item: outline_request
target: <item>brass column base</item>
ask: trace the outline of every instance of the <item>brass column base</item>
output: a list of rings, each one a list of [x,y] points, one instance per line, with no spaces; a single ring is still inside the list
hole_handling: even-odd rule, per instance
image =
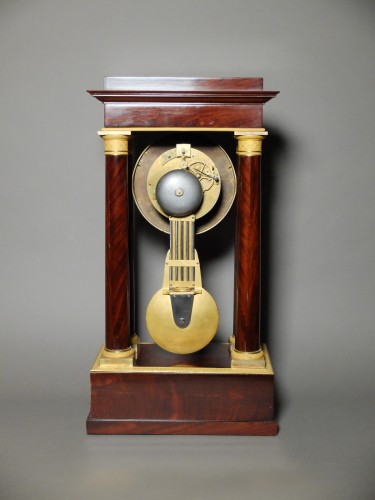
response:
[[[262,348],[255,352],[248,352],[238,351],[233,347],[231,350],[231,364],[232,368],[257,368],[255,367],[263,368],[266,366],[266,362],[265,355]]]
[[[103,346],[100,352],[99,361],[99,366],[108,368],[113,367],[126,367],[133,366],[134,364],[135,351],[133,347],[131,347],[125,350],[115,350],[117,351],[108,350]]]

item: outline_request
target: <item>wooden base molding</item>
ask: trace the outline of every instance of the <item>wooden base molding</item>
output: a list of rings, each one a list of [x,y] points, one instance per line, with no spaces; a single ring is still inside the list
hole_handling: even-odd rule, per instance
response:
[[[230,344],[211,343],[205,349],[190,355],[177,355],[164,351],[154,344],[140,344],[133,366],[114,364],[100,364],[102,348],[90,372],[91,384],[91,408],[87,423],[87,434],[196,434],[219,435],[277,435],[277,426],[274,416],[274,376],[266,346],[262,346],[265,356],[265,367],[231,368]]]
[[[109,420],[93,419],[89,416],[87,420],[87,433],[100,435],[105,434],[144,435],[227,435],[250,436],[277,436],[278,428],[276,421],[262,422],[242,422],[220,421],[179,421],[125,420],[115,419]]]

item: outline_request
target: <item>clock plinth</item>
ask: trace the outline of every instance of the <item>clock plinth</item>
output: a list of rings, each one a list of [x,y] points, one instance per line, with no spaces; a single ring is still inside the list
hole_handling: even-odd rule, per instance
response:
[[[261,343],[260,318],[260,179],[262,142],[267,133],[263,126],[263,105],[278,92],[263,91],[262,78],[195,79],[191,78],[106,78],[106,90],[89,92],[103,102],[105,110],[105,127],[98,133],[104,138],[106,161],[106,331],[105,342],[91,370],[91,407],[86,430],[90,434],[193,434],[276,435],[277,429],[274,414],[274,375],[266,346]],[[132,137],[161,131],[188,135],[194,141],[201,133],[221,132],[222,137],[231,136],[237,152],[236,177],[227,177],[215,159],[211,166],[210,153],[202,165],[193,158],[192,152],[205,156],[184,140],[164,152],[153,172],[166,167],[168,161],[177,161],[172,170],[186,169],[200,181],[203,194],[213,186],[237,182],[233,316],[234,326],[227,343],[211,342],[199,351],[188,354],[172,354],[189,350],[174,351],[174,335],[194,335],[194,342],[210,328],[203,310],[201,320],[194,305],[205,291],[195,280],[193,234],[194,228],[183,215],[170,218],[171,246],[166,262],[165,278],[160,293],[161,307],[153,312],[152,321],[159,321],[157,338],[163,339],[163,328],[169,329],[166,333],[167,342],[162,349],[157,345],[143,342],[135,334],[135,289],[137,282],[134,272],[132,249],[134,230],[131,214],[134,207],[130,202],[130,179],[137,166],[129,155],[132,151]],[[172,212],[178,206],[189,184],[185,184],[164,195],[172,197]],[[141,187],[155,205],[153,192],[145,183]],[[173,175],[177,183],[185,176]],[[215,195],[221,202],[227,197]],[[190,313],[184,309],[189,302]],[[171,318],[166,322],[163,314]]]
[[[274,376],[267,349],[264,345],[265,366],[250,368],[231,368],[231,348],[229,343],[212,343],[200,351],[190,355],[177,355],[166,352],[154,344],[140,344],[137,360],[134,366],[101,364],[103,348],[99,353],[91,371],[92,394],[90,415],[87,421],[87,432],[93,434],[191,434],[276,435],[277,425],[274,419]]]

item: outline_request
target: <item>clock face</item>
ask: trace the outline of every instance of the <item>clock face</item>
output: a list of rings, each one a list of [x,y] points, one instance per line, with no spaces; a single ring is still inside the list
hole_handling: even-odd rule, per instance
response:
[[[173,143],[172,137],[166,142],[156,143],[145,149],[138,159],[134,168],[132,186],[135,203],[142,214],[153,226],[162,231],[169,233],[169,225],[168,216],[181,214],[194,213],[196,221],[196,234],[203,233],[218,224],[225,216],[229,210],[234,200],[236,192],[236,177],[233,165],[229,157],[221,147],[195,137],[194,144],[183,143]],[[195,202],[196,206],[190,211],[187,207]]]

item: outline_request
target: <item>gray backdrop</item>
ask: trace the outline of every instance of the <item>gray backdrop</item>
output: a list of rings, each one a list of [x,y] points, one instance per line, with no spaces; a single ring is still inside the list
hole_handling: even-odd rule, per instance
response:
[[[254,0],[72,1],[0,1],[1,276],[1,406],[0,497],[6,499],[84,499],[88,498],[191,499],[371,499],[375,497],[373,412],[375,275],[374,240],[374,92],[375,6],[372,0]],[[263,76],[266,90],[281,90],[280,95],[265,106],[265,125],[271,134],[264,144],[265,191],[268,201],[264,234],[265,284],[263,326],[277,377],[280,431],[277,438],[191,437],[86,437],[84,425],[89,406],[89,369],[104,337],[104,161],[101,141],[95,132],[102,127],[103,106],[84,91],[101,88],[106,76]],[[232,251],[229,247],[203,268],[203,281],[222,307],[222,321],[218,337],[227,338],[232,313],[227,309],[224,286],[231,286]],[[159,286],[165,249],[163,238],[150,236],[145,223],[140,234],[140,253],[150,262],[140,272],[143,305]],[[161,269],[150,278],[150,269]]]

